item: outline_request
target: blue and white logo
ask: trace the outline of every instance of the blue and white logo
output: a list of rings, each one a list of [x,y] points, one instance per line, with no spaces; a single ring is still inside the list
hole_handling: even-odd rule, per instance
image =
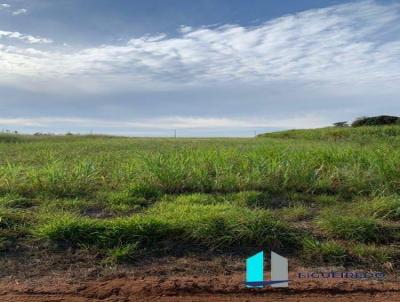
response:
[[[262,251],[246,259],[246,282],[247,287],[260,287],[269,286],[277,288],[278,287],[288,287],[289,282],[288,277],[288,262],[287,258],[285,258],[271,251],[271,280],[264,280],[264,252]]]

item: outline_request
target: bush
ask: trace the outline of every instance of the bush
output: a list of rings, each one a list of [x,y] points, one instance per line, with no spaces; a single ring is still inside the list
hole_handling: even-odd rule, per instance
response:
[[[333,123],[334,127],[342,128],[343,127],[348,127],[347,121],[342,121],[344,122],[339,122]]]
[[[382,116],[368,117],[361,117],[357,119],[352,123],[352,127],[368,126],[389,125],[393,124],[397,124],[400,122],[400,118],[395,116],[394,116],[380,115]]]

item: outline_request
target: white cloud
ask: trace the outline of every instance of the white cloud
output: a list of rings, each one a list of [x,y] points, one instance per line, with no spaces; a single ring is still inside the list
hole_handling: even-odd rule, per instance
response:
[[[52,40],[45,38],[37,37],[29,35],[25,35],[18,32],[4,31],[0,30],[0,39],[4,38],[15,39],[31,44],[48,44],[53,42]],[[20,48],[20,49],[11,47],[10,49],[15,49],[16,52],[22,52],[26,50],[27,49]]]
[[[137,121],[117,120],[107,120],[87,118],[61,117],[17,118],[0,118],[0,126],[5,127],[38,127],[49,128],[54,125],[58,128],[63,127],[68,130],[71,125],[75,127],[97,129],[101,128],[116,129],[123,129],[127,130],[131,129],[142,130],[191,129],[210,129],[215,130],[222,129],[241,129],[246,128],[250,129],[261,128],[294,128],[319,127],[326,126],[330,122],[318,116],[309,115],[307,116],[295,117],[288,119],[245,118],[221,118],[199,117],[183,117],[179,116],[159,118],[139,119]]]
[[[187,33],[193,30],[193,28],[189,26],[181,25],[180,30],[181,33]]]
[[[27,12],[27,9],[25,9],[21,8],[23,9],[18,9],[12,12],[12,14],[16,16],[19,15],[23,15],[27,14],[28,10]]]
[[[63,52],[59,48],[35,49],[3,43],[0,48],[0,83],[32,89],[54,89],[66,91],[82,89],[94,92],[113,90],[163,89],[192,86],[217,85],[223,83],[237,83],[245,85],[261,85],[275,81],[299,81],[307,83],[316,83],[336,88],[343,84],[353,87],[369,87],[371,83],[385,83],[385,88],[394,89],[400,85],[400,4],[379,4],[373,1],[364,1],[339,5],[326,8],[309,10],[298,14],[281,17],[255,27],[245,27],[237,25],[194,28],[182,26],[178,37],[169,38],[163,34],[132,39],[122,45],[103,45],[96,47]],[[19,39],[32,44],[50,43],[52,40],[3,31],[0,36]]]
[[[0,4],[0,10],[4,10],[9,13],[15,16],[24,15],[26,15],[28,12],[28,10],[24,8],[23,8],[12,10],[11,9],[12,6],[10,4],[4,3],[2,4]]]

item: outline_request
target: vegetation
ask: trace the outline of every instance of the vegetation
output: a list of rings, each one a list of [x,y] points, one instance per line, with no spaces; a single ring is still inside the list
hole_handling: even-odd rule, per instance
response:
[[[344,121],[340,122],[336,122],[332,124],[336,127],[340,127],[338,128],[343,127],[348,127],[347,121]]]
[[[352,123],[352,127],[369,126],[389,125],[398,124],[400,123],[400,118],[396,116],[392,116],[382,115],[381,116],[369,117],[361,117],[357,119]]]
[[[266,134],[254,139],[149,139],[67,135],[63,136],[27,136],[11,134],[0,134],[0,251],[5,254],[14,252],[22,243],[25,247],[37,245],[46,250],[92,248],[108,262],[133,261],[145,253],[155,255],[182,254],[207,250],[217,253],[248,253],[263,249],[273,249],[308,265],[329,264],[374,266],[389,262],[392,268],[398,266],[398,256],[393,248],[400,240],[398,220],[400,216],[400,126],[345,127],[290,131]]]

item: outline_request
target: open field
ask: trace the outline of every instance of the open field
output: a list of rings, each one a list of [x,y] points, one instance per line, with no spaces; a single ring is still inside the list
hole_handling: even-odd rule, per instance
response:
[[[47,267],[45,262],[62,255],[76,255],[88,255],[87,265],[110,269],[119,265],[138,267],[145,257],[149,259],[205,257],[211,260],[230,257],[237,263],[254,252],[272,249],[288,258],[297,266],[313,268],[330,266],[384,271],[396,277],[400,264],[400,254],[398,248],[400,240],[400,126],[385,127],[333,128],[275,133],[249,139],[153,139],[82,136],[39,137],[5,134],[0,136],[0,260],[2,277],[21,276],[21,265],[26,276],[33,277],[44,272],[32,263],[39,259],[42,266]],[[57,260],[50,265],[57,270]]]

